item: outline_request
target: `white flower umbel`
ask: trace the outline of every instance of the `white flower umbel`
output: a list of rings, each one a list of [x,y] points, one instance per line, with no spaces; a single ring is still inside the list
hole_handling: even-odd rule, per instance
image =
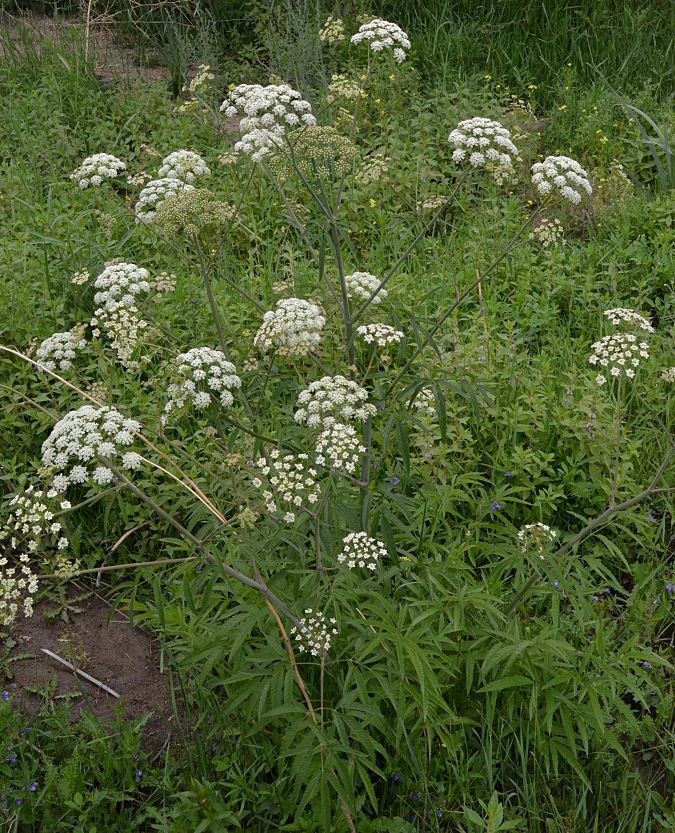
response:
[[[542,523],[527,524],[517,533],[521,544],[522,553],[534,552],[541,553],[557,538],[557,532],[546,525]]]
[[[275,351],[277,355],[288,358],[292,358],[305,356],[317,347],[321,339],[321,332],[326,322],[323,312],[318,305],[298,298],[279,299],[275,309],[265,313],[262,324],[255,337],[253,344],[265,353]]]
[[[274,449],[269,454],[267,460],[262,457],[258,459],[257,466],[265,482],[259,477],[253,478],[253,485],[257,488],[262,488],[267,510],[273,514],[284,513],[282,517],[285,522],[290,523],[294,522],[297,510],[308,504],[313,505],[319,501],[320,489],[316,481],[317,471],[308,464],[309,459],[307,454],[289,454],[282,456],[278,450]],[[266,483],[271,488],[263,488]]]
[[[66,371],[72,366],[72,362],[76,357],[76,352],[86,347],[87,343],[85,339],[78,339],[70,332],[56,332],[42,342],[36,352],[36,360],[46,368],[53,371],[57,370]]]
[[[355,382],[340,375],[324,377],[311,383],[308,388],[300,393],[297,400],[298,409],[295,413],[295,420],[312,428],[331,424],[336,420],[345,423],[356,421],[364,421],[376,414],[375,406],[367,402],[368,392]]]
[[[347,286],[347,294],[350,299],[354,297],[364,300],[368,299],[381,283],[380,279],[368,272],[356,272],[345,277],[345,281]],[[388,293],[383,287],[373,298],[372,303],[377,304],[386,298]]]
[[[177,356],[173,362],[177,369],[176,379],[167,387],[168,398],[161,420],[162,424],[166,424],[170,413],[175,409],[183,409],[188,401],[195,409],[203,410],[214,403],[214,397],[218,398],[223,407],[228,408],[233,404],[234,398],[231,390],[241,388],[241,380],[234,365],[228,361],[222,352],[206,347],[198,347]]]
[[[663,381],[670,384],[675,383],[675,367],[668,368],[663,368],[660,378]]]
[[[33,554],[46,545],[62,550],[68,547],[68,540],[63,534],[61,523],[55,519],[55,515],[59,510],[66,511],[72,507],[68,501],[57,501],[57,493],[54,489],[46,490],[41,486],[27,488],[23,493],[15,495],[9,503],[11,512],[4,526],[0,531],[0,540],[8,539],[11,549],[16,550],[21,549]]]
[[[461,121],[455,129],[449,135],[448,140],[455,148],[452,154],[452,160],[459,164],[467,160],[472,168],[488,166],[511,167],[515,161],[519,159],[519,153],[512,141],[510,131],[497,121],[482,117],[475,117],[468,120]]]
[[[337,623],[334,618],[326,619],[325,615],[319,611],[315,612],[311,609],[305,609],[305,615],[300,621],[298,626],[291,629],[290,633],[294,638],[299,652],[309,652],[312,656],[324,657],[330,649],[331,636],[338,634],[338,630],[333,626]]]
[[[332,103],[338,99],[355,100],[361,96],[361,91],[357,82],[349,78],[343,74],[333,74],[328,89],[327,99],[328,103]]]
[[[140,430],[140,423],[135,420],[126,418],[114,408],[105,406],[98,408],[91,405],[86,405],[67,414],[56,424],[42,446],[42,465],[54,471],[53,486],[58,493],[64,493],[69,486],[90,483],[101,485],[108,484],[114,480],[113,472],[103,461],[115,463],[120,460],[125,448],[133,443],[135,433]]]
[[[625,376],[632,379],[635,375],[635,369],[639,366],[641,358],[649,359],[648,344],[643,341],[639,342],[634,334],[628,333],[617,333],[605,337],[592,345],[593,352],[589,359],[589,363],[606,369],[612,377],[619,378]],[[607,380],[604,374],[599,374],[596,378],[597,383],[603,385]]]
[[[315,462],[326,467],[353,474],[356,470],[361,454],[365,453],[366,449],[359,441],[355,429],[350,425],[326,420],[327,425],[318,437],[316,444],[316,455]]]
[[[343,540],[343,548],[337,558],[338,562],[346,565],[349,569],[360,568],[376,569],[378,559],[383,558],[388,554],[387,548],[383,542],[369,537],[364,531],[349,533]]]
[[[564,243],[564,230],[561,222],[556,218],[551,219],[543,219],[533,230],[529,235],[529,239],[537,240],[544,249],[554,248],[560,243]]]
[[[334,17],[330,15],[319,32],[319,39],[322,41],[332,45],[345,39],[345,28],[342,19]]]
[[[431,390],[425,389],[421,389],[414,400],[413,407],[420,413],[432,417],[437,415],[435,398]]]
[[[351,39],[352,44],[367,43],[371,52],[376,53],[392,49],[394,59],[399,63],[405,60],[407,51],[410,49],[411,45],[407,35],[397,24],[377,18],[360,26],[359,30]]]
[[[158,178],[173,178],[188,183],[194,182],[197,177],[210,175],[211,172],[202,157],[198,154],[189,150],[180,150],[170,154],[163,160],[158,172]]]
[[[380,347],[385,347],[389,344],[401,342],[404,336],[404,333],[388,325],[381,323],[375,323],[364,325],[357,327],[357,334],[361,335],[363,339],[366,343],[375,343]]]
[[[150,181],[141,191],[135,207],[136,222],[151,222],[154,216],[156,209],[163,203],[167,196],[185,190],[193,190],[193,186],[188,183],[184,182],[180,179],[168,177]]]
[[[94,281],[94,287],[97,291],[94,296],[94,303],[98,306],[104,306],[107,311],[113,311],[123,307],[133,307],[139,294],[149,292],[151,288],[150,275],[148,270],[133,263],[119,262],[107,266],[104,270]]]
[[[614,308],[605,311],[604,314],[614,326],[621,326],[622,324],[628,327],[636,327],[645,332],[654,334],[655,330],[646,318],[635,311],[627,308]]]
[[[15,620],[21,605],[23,614],[27,618],[33,614],[33,599],[38,589],[38,582],[37,575],[33,573],[29,564],[30,560],[28,554],[22,553],[18,558],[17,566],[9,566],[9,560],[5,555],[0,555],[0,623],[5,627],[9,627]]]
[[[70,179],[78,182],[80,188],[84,190],[91,186],[97,187],[101,185],[105,179],[112,179],[117,177],[122,171],[126,170],[126,164],[113,155],[103,153],[99,153],[85,159],[80,166],[70,175]]]
[[[556,191],[564,200],[576,205],[580,203],[584,192],[590,197],[592,191],[587,172],[574,160],[565,156],[549,156],[542,162],[536,163],[531,167],[532,177],[532,182],[540,196],[546,196]]]
[[[148,327],[147,322],[143,319],[135,306],[125,307],[121,306],[113,311],[103,308],[97,309],[90,323],[93,328],[92,335],[96,338],[100,336],[102,331],[110,342],[111,348],[116,351],[119,361],[126,370],[134,370],[138,368],[138,362],[132,361],[132,356],[141,341],[141,331]]]
[[[281,147],[288,127],[315,125],[317,121],[311,112],[311,104],[302,98],[302,95],[287,84],[262,86],[258,85],[243,84],[234,87],[219,109],[229,118],[240,116],[239,129],[241,133],[241,140],[235,144],[235,152],[249,155],[255,161],[260,161],[276,147]]]

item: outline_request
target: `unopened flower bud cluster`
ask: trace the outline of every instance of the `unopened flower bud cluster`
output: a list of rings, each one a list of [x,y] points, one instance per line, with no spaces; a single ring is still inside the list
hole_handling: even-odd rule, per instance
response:
[[[407,51],[411,46],[408,36],[397,24],[376,18],[360,26],[358,33],[352,36],[351,41],[354,45],[365,41],[372,52],[377,53],[386,50],[393,49],[393,57],[399,63],[405,60]]]
[[[364,325],[357,327],[357,334],[361,335],[363,339],[366,343],[375,343],[380,347],[385,347],[389,344],[397,343],[403,340],[404,333],[388,325],[381,323],[375,323]]]
[[[211,224],[223,224],[235,218],[236,210],[229,203],[219,200],[211,191],[201,188],[195,188],[169,195],[157,209],[153,218],[154,222],[162,226],[170,236],[182,235],[193,238],[197,237],[204,227]]]
[[[335,626],[336,622],[334,618],[326,619],[325,615],[319,611],[315,612],[311,609],[305,609],[305,615],[300,621],[298,626],[291,629],[290,633],[296,641],[299,652],[309,652],[312,656],[323,657],[330,650],[331,636],[339,634]]]
[[[390,157],[374,156],[366,159],[360,171],[354,176],[361,184],[366,185],[379,181],[383,175],[387,172]]]
[[[352,100],[356,100],[360,97],[361,93],[358,83],[350,79],[346,75],[340,74],[333,74],[328,89],[327,99],[328,103],[334,103],[337,99]]]
[[[276,309],[266,312],[263,318],[263,322],[254,339],[254,344],[264,353],[275,351],[277,355],[288,358],[292,358],[305,356],[317,347],[321,339],[321,332],[326,322],[323,312],[318,305],[298,298],[280,299],[276,305]]]
[[[364,300],[369,299],[373,292],[377,290],[381,282],[380,279],[368,272],[355,272],[345,277],[345,281],[347,286],[347,294],[350,299],[355,297]],[[388,294],[386,289],[382,288],[372,299],[372,303],[377,304],[386,298]]]
[[[193,186],[179,179],[169,177],[150,181],[141,191],[135,207],[136,222],[151,222],[157,209],[169,195],[183,191],[192,190]]]
[[[291,524],[295,519],[297,510],[305,504],[317,504],[320,494],[320,489],[316,481],[317,471],[308,464],[308,454],[288,455],[281,456],[279,450],[273,449],[269,454],[269,461],[262,457],[258,459],[257,466],[270,488],[262,490],[267,510],[274,515],[284,511],[283,520]],[[257,488],[262,488],[264,484],[260,477],[255,477],[252,484]]]
[[[84,190],[91,186],[97,187],[101,185],[105,179],[109,179],[116,178],[122,171],[126,170],[126,164],[111,154],[100,153],[86,158],[78,168],[70,175],[70,179],[78,182],[80,188]]]
[[[74,336],[72,332],[56,332],[42,342],[36,352],[36,360],[46,368],[53,371],[57,370],[62,371],[68,370],[76,356],[76,352],[86,347],[87,343],[85,339]]]
[[[359,151],[350,139],[340,133],[333,126],[320,126],[314,125],[297,132],[292,140],[294,164],[308,178],[329,179],[333,169],[340,173],[347,173],[360,158]],[[284,175],[290,163],[283,157],[278,157],[274,162],[273,169]]]
[[[545,196],[557,191],[560,197],[575,205],[580,203],[584,192],[590,197],[592,191],[587,172],[574,160],[565,156],[549,156],[542,162],[536,163],[531,167],[532,177],[532,182],[540,196]]]
[[[315,463],[324,466],[352,474],[356,471],[361,455],[365,453],[366,449],[360,442],[353,426],[329,420],[325,420],[326,426],[318,437],[315,448],[316,452]]]
[[[671,367],[669,368],[663,368],[661,375],[661,380],[667,383],[671,383],[671,384],[675,382],[675,367]]]
[[[556,218],[543,220],[540,224],[534,227],[533,231],[529,234],[529,238],[537,240],[544,249],[553,248],[559,244],[564,242],[564,230],[561,222]]]
[[[617,333],[605,337],[592,345],[593,352],[589,359],[589,363],[606,369],[612,377],[619,378],[625,376],[632,379],[635,375],[635,369],[639,366],[641,358],[649,359],[648,344],[643,341],[639,342],[634,334],[628,333]],[[596,378],[597,384],[602,385],[608,380],[604,374],[600,374]]]
[[[56,424],[42,446],[42,465],[54,472],[52,484],[57,493],[64,493],[69,486],[91,482],[101,485],[111,483],[115,477],[108,466],[100,464],[100,459],[115,462],[119,459],[123,468],[135,468],[141,458],[132,452],[125,454],[122,450],[134,442],[134,434],[140,430],[140,423],[135,420],[126,418],[114,408],[106,406],[98,408],[91,405],[85,405],[67,414]]]
[[[241,388],[241,379],[236,373],[236,367],[227,360],[222,352],[208,347],[198,347],[177,356],[173,363],[177,366],[178,379],[167,387],[168,398],[161,420],[162,424],[166,424],[170,413],[175,409],[183,409],[188,400],[197,409],[208,408],[213,402],[216,394],[223,407],[229,407],[235,402],[231,390]]]
[[[164,158],[158,172],[158,179],[168,178],[172,178],[180,180],[187,183],[192,183],[197,177],[210,175],[211,172],[202,157],[198,154],[192,151],[186,149],[173,152]]]
[[[378,560],[385,557],[388,553],[386,546],[383,542],[369,537],[365,531],[349,533],[343,540],[343,548],[337,558],[338,562],[346,565],[349,569],[360,568],[376,569]]]
[[[546,525],[542,523],[532,523],[524,526],[517,534],[521,544],[522,553],[535,552],[542,553],[557,537],[557,532]]]
[[[332,45],[345,39],[345,29],[343,21],[339,18],[335,18],[331,15],[327,19],[319,32],[319,39],[322,41]]]
[[[77,285],[84,285],[89,281],[91,276],[88,270],[84,269],[75,273],[71,279],[71,283]]]
[[[354,381],[340,375],[324,377],[311,383],[307,388],[299,394],[297,401],[298,409],[295,413],[295,421],[313,428],[324,425],[328,420],[349,423],[355,421],[364,421],[376,414],[376,407],[368,402],[368,392]]]
[[[450,133],[448,140],[455,148],[452,154],[452,160],[459,164],[467,159],[472,168],[484,167],[489,164],[510,167],[519,157],[518,151],[511,139],[510,131],[497,121],[482,117],[475,117],[468,120],[461,121],[455,129]]]
[[[196,75],[191,80],[188,85],[183,86],[182,91],[193,96],[197,93],[204,92],[210,88],[210,82],[216,78],[211,71],[211,66],[202,64],[198,68]]]

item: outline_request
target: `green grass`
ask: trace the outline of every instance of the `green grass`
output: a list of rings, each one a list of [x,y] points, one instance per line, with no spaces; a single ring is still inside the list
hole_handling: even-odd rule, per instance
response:
[[[103,89],[83,59],[81,44],[6,47],[0,66],[0,219],[0,342],[21,348],[92,317],[92,287],[71,284],[72,273],[87,268],[94,277],[114,257],[178,275],[176,290],[145,309],[162,334],[147,340],[148,365],[125,374],[108,349],[78,364],[68,377],[84,388],[103,382],[111,402],[137,418],[171,456],[183,450],[182,466],[234,524],[213,539],[218,558],[249,573],[251,557],[276,593],[296,611],[319,606],[337,618],[339,630],[325,672],[299,654],[299,669],[314,704],[325,703],[321,727],[308,716],[280,630],[258,594],[233,582],[217,561],[107,574],[105,592],[158,637],[179,678],[190,718],[186,742],[154,761],[142,753],[137,729],[121,720],[107,730],[91,718],[74,728],[59,710],[41,714],[24,735],[25,719],[0,701],[0,787],[22,797],[0,796],[0,818],[13,831],[285,831],[347,831],[338,795],[349,805],[358,833],[513,829],[537,833],[660,833],[674,826],[673,647],[672,493],[659,492],[623,512],[559,559],[523,555],[516,534],[524,524],[541,520],[567,541],[611,501],[616,439],[615,392],[597,387],[588,360],[591,344],[609,331],[603,310],[622,305],[649,315],[657,330],[633,388],[624,388],[617,500],[626,500],[649,484],[672,438],[671,393],[660,372],[673,364],[672,201],[642,135],[603,78],[658,125],[672,125],[665,5],[488,4],[386,5],[377,10],[409,29],[414,47],[407,63],[375,70],[357,146],[390,158],[387,176],[366,186],[348,176],[341,218],[346,268],[383,275],[424,225],[423,200],[449,194],[456,180],[447,135],[459,120],[479,114],[503,120],[519,138],[525,168],[549,153],[570,154],[592,173],[594,200],[582,209],[560,211],[567,242],[547,252],[527,236],[457,309],[391,394],[388,385],[440,314],[502,251],[538,203],[527,177],[501,188],[485,176],[473,176],[391,281],[380,318],[404,330],[406,340],[368,380],[379,413],[374,422],[368,531],[386,544],[391,556],[373,576],[314,571],[313,525],[280,528],[266,519],[245,465],[264,446],[238,428],[185,417],[157,435],[170,355],[193,346],[218,342],[193,248],[133,223],[126,192],[106,187],[81,192],[67,177],[85,156],[103,150],[125,159],[131,173],[156,171],[161,157],[184,146],[200,151],[214,172],[207,185],[222,201],[237,202],[246,230],[224,239],[218,229],[203,236],[230,357],[241,373],[262,314],[232,288],[232,281],[268,310],[278,298],[275,283],[292,280],[294,296],[317,299],[332,313],[318,358],[336,372],[347,373],[345,343],[319,270],[285,216],[280,196],[263,172],[217,161],[231,141],[194,117],[178,116],[167,90],[140,85]],[[83,403],[78,395],[12,357],[0,359],[1,477],[6,498],[37,477],[42,442],[59,416]],[[68,521],[72,555],[91,568],[126,530],[149,520],[144,536],[119,546],[118,563],[189,556],[192,546],[143,503],[116,490]],[[296,393],[324,372],[304,361],[241,374],[265,435],[303,450],[307,433],[292,420]],[[217,532],[213,516],[156,470],[141,470],[134,481],[199,538]],[[367,516],[359,490],[344,484],[324,509],[321,545],[333,560],[342,536]],[[328,277],[337,276],[319,214],[296,177],[285,182],[289,199],[302,205]],[[319,51],[323,75],[349,67],[359,76],[362,53]],[[309,66],[296,44],[268,60],[302,80]],[[228,58],[228,80],[267,83],[265,70]],[[423,385],[434,392],[438,418],[426,420],[409,401]],[[506,611],[532,574],[541,578],[513,617]],[[618,171],[617,158],[645,186],[633,188]],[[331,118],[320,91],[312,90],[314,109]],[[244,506],[259,513],[251,525],[240,514]]]

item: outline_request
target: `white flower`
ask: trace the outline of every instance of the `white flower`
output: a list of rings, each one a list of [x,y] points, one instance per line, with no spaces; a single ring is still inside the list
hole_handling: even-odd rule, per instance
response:
[[[340,375],[324,377],[311,383],[308,388],[300,393],[297,400],[298,409],[295,414],[295,420],[311,427],[323,426],[329,420],[333,421],[337,418],[341,422],[364,421],[377,413],[374,405],[367,403],[368,392],[356,383]]]
[[[277,355],[289,358],[305,356],[317,347],[321,339],[321,332],[326,322],[323,312],[318,305],[298,298],[279,299],[275,309],[265,313],[262,324],[255,337],[254,344],[265,353],[275,351]]]
[[[360,457],[366,450],[364,446],[360,444],[355,430],[352,426],[330,420],[325,420],[326,426],[318,437],[316,444],[316,456],[315,460],[317,464],[353,474],[356,470]]]
[[[639,366],[641,358],[649,359],[648,345],[646,341],[638,342],[636,335],[629,333],[616,333],[605,337],[592,345],[593,352],[589,358],[589,363],[593,365],[599,365],[609,371],[610,375],[616,378],[624,377],[633,378],[635,374],[635,368]],[[606,380],[605,375],[601,374],[595,379],[600,384],[604,384]]]
[[[449,135],[448,140],[455,148],[452,158],[458,165],[468,159],[469,163],[472,167],[511,168],[519,158],[518,150],[511,140],[511,132],[497,121],[482,117],[475,117],[468,120],[461,121],[455,129]]]
[[[388,325],[381,323],[374,323],[357,327],[357,334],[361,335],[366,343],[375,343],[382,348],[391,343],[398,343],[403,339],[404,333],[395,329]]]
[[[630,327],[634,325],[645,332],[654,333],[654,329],[647,319],[638,313],[631,309],[623,308],[614,308],[605,311],[604,315],[608,317],[611,323],[616,326],[620,326],[622,323]]]
[[[313,656],[324,657],[329,650],[332,636],[338,634],[338,630],[334,627],[337,621],[333,618],[327,619],[322,612],[305,609],[305,615],[300,621],[298,626],[291,629],[290,635],[294,637],[297,649],[301,652],[307,651]]]
[[[319,32],[319,38],[322,42],[326,42],[332,45],[345,39],[345,30],[343,22],[340,18],[335,18],[331,15],[330,15]]]
[[[552,219],[543,219],[533,230],[529,235],[529,239],[534,239],[538,241],[544,249],[552,248],[560,243],[564,243],[564,232],[562,224],[557,218]]]
[[[158,172],[158,179],[171,178],[178,179],[187,183],[192,183],[197,177],[210,175],[211,172],[200,155],[190,150],[179,150],[170,154],[163,160]]]
[[[356,272],[345,277],[348,298],[356,297],[365,300],[369,299],[372,294],[379,286],[381,282],[377,277],[367,272]],[[383,287],[373,298],[372,303],[377,304],[387,297],[387,291]]]
[[[136,222],[151,222],[157,209],[169,195],[184,191],[193,190],[194,186],[175,178],[163,178],[150,181],[141,191],[135,207]]]
[[[257,84],[241,84],[232,89],[219,110],[229,118],[240,116],[239,129],[241,133],[241,140],[235,144],[235,152],[248,154],[255,161],[260,161],[276,147],[282,146],[287,127],[297,126],[300,122],[305,125],[316,125],[316,118],[312,115],[310,103],[303,99],[301,94],[287,84],[262,86]]]
[[[660,379],[667,383],[671,383],[671,384],[675,382],[675,367],[668,368],[663,368]]]
[[[349,569],[368,567],[371,571],[376,569],[378,559],[383,558],[388,554],[387,548],[383,542],[371,538],[364,532],[352,532],[343,539],[343,548],[337,559],[339,563],[346,564]]]
[[[222,352],[208,347],[199,347],[178,355],[173,362],[176,368],[176,375],[174,381],[167,388],[169,398],[161,418],[162,424],[166,424],[171,410],[184,408],[188,400],[195,408],[202,409],[210,406],[217,394],[222,407],[229,407],[235,402],[231,390],[241,388],[241,380],[234,365],[228,361]]]
[[[308,454],[302,454],[281,456],[279,451],[275,449],[269,453],[268,459],[262,457],[258,459],[256,465],[269,488],[262,491],[269,513],[276,514],[279,510],[278,501],[287,511],[284,520],[289,523],[295,521],[295,510],[306,504],[317,504],[321,491],[316,481],[317,471],[308,465]],[[260,488],[263,484],[261,477],[257,476],[252,481],[255,488]]]
[[[42,342],[36,352],[36,360],[49,370],[57,370],[64,371],[69,369],[76,356],[76,351],[85,348],[87,343],[85,339],[78,339],[70,332],[56,332]]]
[[[94,280],[94,287],[97,291],[94,296],[94,303],[98,306],[103,306],[109,311],[114,311],[121,307],[133,307],[139,294],[149,292],[151,288],[150,275],[148,270],[133,263],[120,262],[111,264]]]
[[[377,18],[360,26],[358,33],[352,36],[351,41],[354,45],[364,41],[368,44],[371,51],[376,53],[388,49],[393,49],[393,57],[399,64],[405,59],[407,50],[411,47],[407,34],[396,24]]]
[[[138,309],[134,306],[121,306],[113,311],[103,308],[97,309],[90,323],[95,328],[92,332],[93,337],[100,337],[99,326],[110,342],[110,346],[116,351],[119,361],[126,370],[130,371],[138,368],[138,362],[132,361],[131,357],[142,340],[140,331],[147,328],[147,322],[141,318]]]
[[[435,399],[434,395],[431,390],[421,389],[415,398],[413,404],[417,411],[428,416],[436,416],[437,414]]]
[[[565,156],[548,156],[543,162],[535,163],[531,168],[533,184],[540,195],[544,196],[552,192],[555,187],[563,199],[574,204],[580,203],[582,198],[582,190],[590,197],[592,191],[587,172],[574,160]]]
[[[85,159],[80,166],[70,175],[70,179],[78,181],[79,187],[84,190],[91,185],[95,187],[101,185],[104,179],[114,178],[118,176],[122,171],[126,170],[126,165],[115,156],[103,153],[99,153]]]
[[[42,466],[51,468],[56,474],[53,480],[53,487],[59,492],[65,491],[69,485],[83,483],[90,479],[94,480],[94,460],[88,461],[87,465],[83,465],[81,453],[83,446],[91,446],[97,455],[112,461],[118,456],[120,446],[129,446],[133,441],[133,433],[140,431],[140,424],[135,420],[126,418],[115,409],[107,406],[97,408],[91,405],[86,405],[69,413],[56,423],[49,436],[42,445]],[[96,474],[96,482],[101,482],[100,474]]]
[[[527,524],[517,533],[520,540],[523,553],[534,551],[541,553],[555,540],[557,536],[557,532],[546,525],[542,523]]]

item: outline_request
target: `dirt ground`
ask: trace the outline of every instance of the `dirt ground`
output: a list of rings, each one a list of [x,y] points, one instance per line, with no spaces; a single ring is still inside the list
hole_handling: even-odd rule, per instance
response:
[[[2,687],[14,695],[14,703],[28,714],[33,714],[42,706],[70,701],[72,721],[77,721],[82,710],[93,712],[103,723],[114,720],[116,708],[123,702],[125,718],[135,719],[149,713],[151,717],[143,729],[143,746],[151,751],[161,749],[174,732],[180,728],[172,706],[170,673],[166,668],[160,673],[159,646],[146,633],[130,625],[128,616],[117,610],[109,621],[112,606],[100,596],[94,595],[82,603],[82,613],[71,615],[69,624],[59,620],[50,624],[44,619],[44,611],[54,607],[54,602],[41,602],[30,619],[18,618],[11,632],[15,643],[10,655],[30,654],[32,658],[18,659],[10,663],[14,679],[2,682]],[[120,695],[118,699],[67,668],[40,650],[48,649],[111,688]],[[48,698],[36,692],[49,692]]]

